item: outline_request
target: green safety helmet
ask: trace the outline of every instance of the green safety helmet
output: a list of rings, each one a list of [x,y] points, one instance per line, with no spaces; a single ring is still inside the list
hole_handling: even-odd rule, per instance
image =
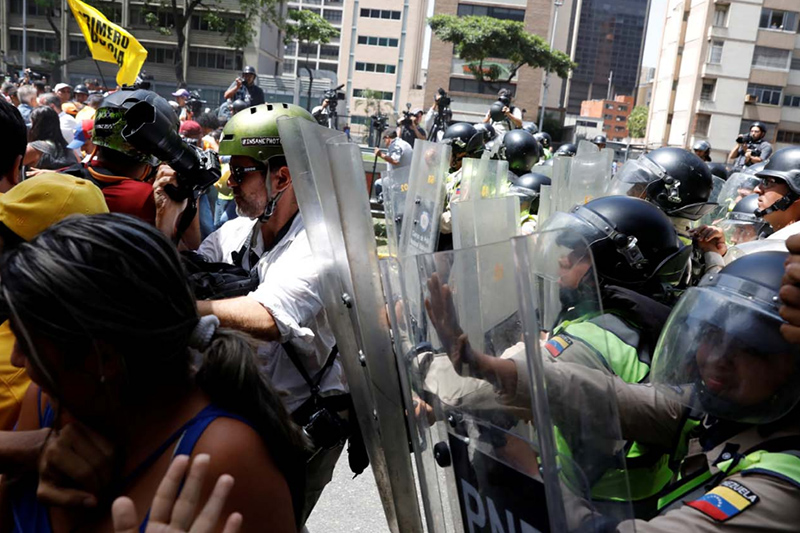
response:
[[[167,101],[162,97],[152,91],[130,87],[124,87],[105,98],[101,106],[95,114],[92,138],[93,144],[119,152],[139,162],[156,166],[160,163],[157,158],[132,146],[122,135],[122,131],[128,123],[126,116],[127,111],[136,104],[143,101],[147,102],[157,109],[164,116],[168,117],[176,133],[180,124],[178,118]]]
[[[219,145],[219,154],[223,156],[246,156],[265,163],[274,156],[283,156],[284,152],[278,128],[278,119],[282,117],[298,117],[316,123],[311,114],[300,106],[284,103],[277,104],[263,104],[250,107],[234,115],[225,125]]]

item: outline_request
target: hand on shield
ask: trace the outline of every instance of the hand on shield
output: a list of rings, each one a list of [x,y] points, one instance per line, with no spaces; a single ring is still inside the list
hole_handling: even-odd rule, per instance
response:
[[[472,354],[467,335],[463,331],[458,322],[451,289],[448,285],[441,282],[438,274],[434,273],[427,282],[430,297],[425,299],[426,310],[446,353],[447,353],[457,373],[462,374],[464,364],[470,365],[473,361]]]
[[[781,333],[787,341],[796,344],[800,344],[800,235],[795,235],[787,238],[786,245],[791,254],[785,264],[785,271],[779,295],[783,305],[780,308],[780,315],[788,323],[781,325]]]
[[[725,239],[724,232],[720,228],[713,226],[701,226],[689,231],[701,252],[716,252],[724,256],[727,252],[727,246]]]

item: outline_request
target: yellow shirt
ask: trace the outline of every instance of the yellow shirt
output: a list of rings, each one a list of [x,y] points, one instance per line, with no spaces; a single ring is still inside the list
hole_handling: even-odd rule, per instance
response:
[[[0,430],[12,430],[16,424],[20,410],[23,398],[31,382],[24,368],[14,367],[11,363],[11,356],[16,340],[10,328],[9,321],[5,321],[0,327]]]
[[[79,123],[84,120],[93,120],[96,112],[96,110],[90,106],[87,105],[76,114],[75,119]]]

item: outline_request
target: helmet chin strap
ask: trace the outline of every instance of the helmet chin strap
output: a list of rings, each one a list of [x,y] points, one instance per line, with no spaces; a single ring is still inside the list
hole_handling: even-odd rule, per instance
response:
[[[278,202],[282,196],[286,189],[278,192],[273,198],[268,201],[263,214],[258,217],[259,221],[263,223],[268,221],[273,215]]]
[[[766,215],[778,211],[785,211],[796,201],[800,198],[797,194],[791,191],[785,195],[766,209],[754,211],[755,217],[762,218]]]

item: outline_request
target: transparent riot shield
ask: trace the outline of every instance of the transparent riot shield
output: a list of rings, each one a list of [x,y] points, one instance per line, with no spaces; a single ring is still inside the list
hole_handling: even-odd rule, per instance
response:
[[[360,426],[390,529],[394,532],[421,532],[422,528],[405,424],[405,407],[392,346],[392,340],[379,272],[376,248],[361,156],[357,146],[338,133],[305,120],[279,119],[279,129],[287,160],[293,179],[293,184],[311,248],[318,266],[320,284],[327,317],[334,332]]]
[[[508,188],[508,162],[503,160],[497,160],[466,158],[462,163],[461,183],[459,196],[459,200],[473,200],[504,196]]]
[[[451,203],[453,243],[456,249],[478,246],[506,240],[518,234],[520,211],[520,205],[519,198],[515,196],[502,196],[498,197],[464,201],[460,200]]]
[[[383,190],[383,199],[384,213],[387,235],[387,244],[390,255],[395,256],[399,254],[400,236],[409,185],[410,167],[404,167],[395,170],[388,176],[382,180]]]
[[[545,485],[550,529],[558,532],[587,531],[598,532],[613,530],[609,525],[633,518],[633,510],[626,466],[626,451],[633,445],[622,439],[618,408],[612,380],[614,373],[621,368],[611,341],[617,318],[604,310],[595,274],[591,252],[579,226],[571,222],[562,214],[556,214],[549,227],[561,227],[513,239],[518,285],[520,320],[524,334],[527,366],[518,364],[517,369],[528,374],[517,383],[530,383],[533,394],[533,426],[536,433],[541,475]],[[648,368],[641,366],[644,375],[635,377],[644,378]],[[523,403],[517,392],[517,404]]]
[[[567,209],[577,204],[584,204],[597,197],[604,195],[612,175],[613,151],[609,150],[598,151],[595,145],[581,141],[576,156],[572,158],[572,163],[566,184],[566,190],[561,193],[566,193]],[[584,149],[586,144],[590,144],[595,150]]]
[[[507,406],[497,393],[495,384],[476,367],[471,366],[471,353],[479,353],[492,359],[504,358],[509,364],[513,355],[524,356],[517,302],[512,250],[510,240],[481,247],[422,255],[398,260],[393,268],[415,271],[415,277],[400,274],[394,279],[405,280],[392,305],[396,347],[414,405],[411,439],[417,462],[430,532],[518,532],[551,531],[529,403],[521,406]],[[410,294],[417,295],[412,302],[405,297]]]
[[[725,213],[731,211],[738,201],[753,193],[756,186],[760,183],[760,179],[751,174],[747,174],[739,172],[734,172],[723,185],[717,198],[717,201],[720,205],[725,207]]]
[[[550,207],[551,213],[557,211],[566,212],[572,207],[571,196],[568,189],[570,176],[574,158],[568,157],[555,157],[553,161],[551,180],[551,200]]]
[[[714,225],[721,221],[729,211],[727,203],[720,201],[721,194],[727,182],[718,176],[712,176],[713,185],[712,190],[708,200],[710,202],[716,202],[718,205],[710,212],[702,217],[699,221],[697,225]]]

